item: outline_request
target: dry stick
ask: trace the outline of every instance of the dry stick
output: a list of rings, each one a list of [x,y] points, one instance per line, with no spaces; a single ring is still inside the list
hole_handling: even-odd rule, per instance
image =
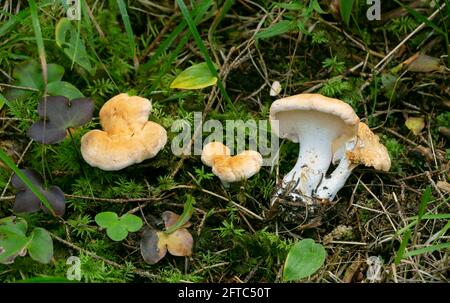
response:
[[[0,86],[2,86],[6,87],[19,89],[24,90],[35,91],[35,92],[39,91],[38,89],[30,87],[19,86],[13,85],[8,84],[0,83]]]
[[[89,17],[93,23],[96,29],[99,34],[99,35],[103,40],[105,37],[105,35],[102,30],[100,26],[97,22],[90,8],[86,2],[85,3],[87,12],[88,12]]]
[[[136,198],[125,199],[117,198],[101,198],[86,196],[82,196],[69,194],[65,194],[66,197],[71,198],[81,199],[90,200],[94,200],[100,202],[124,203],[133,202],[140,202],[155,201],[159,201],[164,199],[167,197],[156,197]]]
[[[401,47],[403,45],[413,36],[418,32],[426,26],[425,22],[423,22],[413,31],[407,36],[392,50],[374,67],[375,75],[379,73],[379,72],[385,67],[381,65],[386,62],[388,64],[387,60],[391,58]],[[436,11],[427,18],[427,20],[431,21],[445,6],[445,1]]]
[[[186,185],[182,185],[177,187],[178,188],[198,189],[202,191],[203,192],[216,197],[223,200],[231,203],[238,208],[247,213],[255,218],[259,220],[264,221],[264,219],[260,216],[250,210],[239,204],[235,202],[230,199],[225,197],[218,194],[202,188],[198,188],[193,186]]]
[[[169,21],[167,23],[159,33],[158,35],[144,51],[140,59],[141,64],[150,53],[158,44],[164,36],[168,31],[168,30],[172,28],[172,19],[169,19]]]
[[[384,56],[384,55],[378,52],[366,48],[364,44],[354,38],[344,30],[343,30],[340,28],[329,22],[328,22],[321,20],[319,21],[321,21],[327,25],[338,31],[342,33],[358,47],[363,50],[369,53],[374,56],[381,58],[385,57]]]
[[[50,232],[50,234],[53,238],[69,247],[92,257],[100,260],[110,265],[124,270],[126,267],[122,265],[110,260],[100,256],[90,251],[84,249],[76,245],[65,240]],[[133,269],[133,272],[143,277],[152,278],[158,278],[158,276],[150,273],[143,270],[137,269]]]
[[[384,212],[384,213],[387,217],[395,232],[397,232],[397,229],[389,214],[389,213],[384,206],[384,204],[379,199],[367,186],[362,180],[361,182],[360,182],[363,186],[372,196],[380,205],[382,208]]]

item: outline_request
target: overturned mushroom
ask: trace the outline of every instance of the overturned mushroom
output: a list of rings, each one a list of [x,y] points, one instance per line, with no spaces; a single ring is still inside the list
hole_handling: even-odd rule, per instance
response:
[[[263,161],[262,157],[258,152],[250,150],[244,151],[235,156],[230,156],[230,151],[228,147],[219,142],[209,142],[203,149],[201,159],[204,164],[212,168],[212,172],[224,182],[237,182],[249,178],[259,172]]]
[[[108,171],[120,170],[133,164],[139,163],[147,159],[155,157],[160,150],[164,147],[167,141],[167,133],[165,129],[155,122],[148,121],[148,117],[152,109],[152,105],[149,100],[138,96],[130,96],[126,93],[122,93],[112,98],[104,104],[100,112],[100,122],[104,130],[91,130],[82,137],[81,142],[81,153],[86,162],[92,166]]]
[[[281,191],[287,188],[293,188],[296,193],[306,196],[311,197],[329,168],[334,153],[341,151],[347,142],[356,137],[359,119],[350,105],[342,101],[317,94],[301,94],[277,100],[270,107],[270,119],[273,131],[281,138],[285,138],[301,145],[298,159],[294,167],[284,178],[280,190]]]
[[[354,168],[360,164],[383,171],[388,171],[391,166],[391,161],[386,147],[379,142],[379,137],[373,133],[367,125],[361,122],[359,124],[356,144],[352,142],[347,142],[347,150],[339,157],[339,164],[329,177],[325,177],[323,181],[320,184],[315,196],[318,198],[332,200],[336,194],[344,185]]]

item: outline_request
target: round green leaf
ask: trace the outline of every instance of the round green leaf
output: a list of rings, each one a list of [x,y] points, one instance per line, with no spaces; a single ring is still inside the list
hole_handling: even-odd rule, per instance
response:
[[[304,239],[294,245],[289,252],[287,258],[285,262],[284,268],[283,279],[286,281],[299,280],[309,276],[316,272],[323,264],[325,260],[326,256],[326,251],[321,244],[317,244],[311,239]]]
[[[207,63],[203,62],[205,63],[196,64],[188,68],[179,74],[173,82],[171,83],[170,88],[187,89],[199,89],[214,85],[217,81],[217,78],[212,74],[207,65]]]
[[[115,241],[120,241],[124,240],[127,236],[128,235],[128,231],[126,229],[121,223],[117,221],[117,222],[114,223],[107,228],[107,234],[109,237],[110,238]]]
[[[26,248],[29,242],[29,238],[25,235],[27,228],[27,223],[24,219],[15,217],[8,217],[0,220],[0,264],[8,264],[13,263],[16,257],[21,254],[26,252]]]
[[[130,232],[135,232],[141,229],[143,225],[143,223],[141,219],[137,216],[130,214],[124,214],[120,219],[120,221],[123,227],[127,229]]]
[[[40,228],[35,228],[32,233],[30,237],[31,241],[28,247],[29,254],[33,260],[46,264],[49,263],[53,255],[53,242],[50,235],[46,229]]]
[[[118,218],[117,214],[113,212],[108,211],[106,212],[102,212],[96,215],[95,217],[95,221],[100,227],[107,228],[118,222]]]
[[[47,89],[48,93],[53,96],[58,96],[60,95],[65,97],[71,100],[79,98],[83,98],[84,96],[75,86],[67,82],[63,81],[55,81],[48,84]]]

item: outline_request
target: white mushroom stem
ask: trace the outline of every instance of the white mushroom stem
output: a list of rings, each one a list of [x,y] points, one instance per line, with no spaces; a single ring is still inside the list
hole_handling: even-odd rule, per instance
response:
[[[332,201],[336,195],[339,190],[344,186],[354,167],[350,163],[348,159],[345,156],[339,163],[335,170],[331,174],[329,177],[325,177],[319,186],[314,196],[321,199],[326,199]]]
[[[295,166],[283,179],[283,187],[287,187],[292,181],[295,185],[298,182],[297,188],[302,194],[310,197],[326,173],[331,163],[332,155],[332,142],[336,136],[334,128],[323,127],[317,123],[313,123],[314,126],[310,128],[302,130],[299,136],[300,147],[299,156]]]
[[[336,195],[339,190],[344,186],[352,171],[355,167],[357,166],[351,163],[344,152],[340,161],[338,165],[329,177],[324,177],[317,189],[314,196],[320,199],[326,199],[332,201]],[[346,143],[346,151],[352,150],[355,146],[355,142],[353,140]]]

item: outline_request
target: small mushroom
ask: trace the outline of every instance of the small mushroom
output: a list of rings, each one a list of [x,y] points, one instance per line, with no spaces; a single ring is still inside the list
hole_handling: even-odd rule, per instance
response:
[[[204,164],[212,168],[212,172],[224,182],[237,182],[249,178],[258,173],[262,165],[263,160],[261,155],[258,152],[250,150],[244,151],[239,154],[234,156],[230,156],[230,149],[226,146],[219,142],[209,142],[203,149],[201,159]]]
[[[391,161],[386,147],[379,142],[379,137],[373,133],[365,123],[359,122],[356,145],[351,143],[347,145],[349,147],[347,151],[343,153],[336,168],[329,177],[325,177],[323,181],[320,184],[315,196],[318,198],[332,200],[336,194],[343,186],[354,168],[360,164],[383,171],[388,171],[391,166]]]
[[[301,145],[297,162],[294,167],[284,178],[278,193],[294,185],[295,191],[305,196],[311,197],[321,181],[325,176],[335,153],[342,153],[347,142],[355,139],[358,127],[359,119],[350,105],[342,101],[317,94],[301,94],[276,100],[270,107],[270,118],[272,129],[280,138],[285,138]]]
[[[83,157],[88,164],[106,171],[113,171],[118,170],[154,157],[165,145],[167,141],[167,131],[157,123],[147,120],[153,106],[149,100],[138,96],[130,96],[126,93],[122,93],[112,98],[104,104],[100,111],[100,120],[103,130],[91,130],[82,137],[81,142],[81,152]]]

